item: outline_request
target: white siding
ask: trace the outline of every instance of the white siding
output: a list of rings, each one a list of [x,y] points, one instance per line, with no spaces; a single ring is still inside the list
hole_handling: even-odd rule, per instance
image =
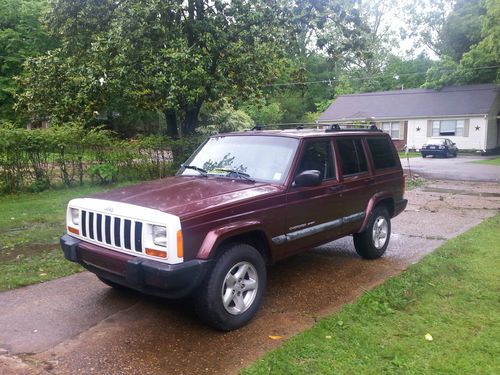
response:
[[[486,149],[486,134],[487,120],[483,117],[470,117],[469,120],[469,132],[468,136],[443,136],[444,138],[448,138],[455,142],[458,148],[464,150],[482,150]],[[427,139],[427,124],[428,120],[440,120],[451,119],[449,118],[434,118],[430,119],[418,119],[408,120],[408,133],[407,144],[409,148],[416,149],[420,149]],[[463,118],[455,118],[459,120],[467,119],[462,117]],[[478,131],[475,127],[479,127]],[[418,127],[421,130],[417,130]]]
[[[488,119],[487,142],[487,149],[493,149],[500,146],[500,138],[498,132],[500,131],[498,122],[497,117],[500,111],[500,96],[498,96],[495,101],[488,115]]]

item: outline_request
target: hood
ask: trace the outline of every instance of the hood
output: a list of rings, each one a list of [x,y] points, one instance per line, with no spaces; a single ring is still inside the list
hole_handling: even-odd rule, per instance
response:
[[[234,180],[226,178],[202,177],[185,177],[176,176],[108,191],[91,196],[94,198],[132,204],[144,207],[155,209],[184,218],[195,215],[204,211],[235,203],[252,198],[277,192],[281,190],[278,186],[265,183],[252,183],[241,180]]]

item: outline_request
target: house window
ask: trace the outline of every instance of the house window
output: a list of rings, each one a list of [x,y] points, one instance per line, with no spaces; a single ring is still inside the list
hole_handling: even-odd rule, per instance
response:
[[[400,123],[398,122],[383,122],[382,125],[382,131],[390,135],[392,139],[400,139]]]
[[[464,120],[437,120],[432,122],[432,136],[464,136]]]

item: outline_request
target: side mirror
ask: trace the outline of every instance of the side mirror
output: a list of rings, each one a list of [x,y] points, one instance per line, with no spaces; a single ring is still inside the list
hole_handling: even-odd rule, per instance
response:
[[[322,177],[322,173],[318,170],[305,170],[297,175],[294,180],[294,186],[303,187],[320,185],[323,179]]]

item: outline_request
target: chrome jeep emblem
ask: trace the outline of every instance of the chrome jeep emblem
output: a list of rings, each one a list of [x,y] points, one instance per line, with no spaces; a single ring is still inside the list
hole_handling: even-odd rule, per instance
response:
[[[114,210],[112,207],[107,207],[103,209],[105,210],[104,211],[112,213]]]

